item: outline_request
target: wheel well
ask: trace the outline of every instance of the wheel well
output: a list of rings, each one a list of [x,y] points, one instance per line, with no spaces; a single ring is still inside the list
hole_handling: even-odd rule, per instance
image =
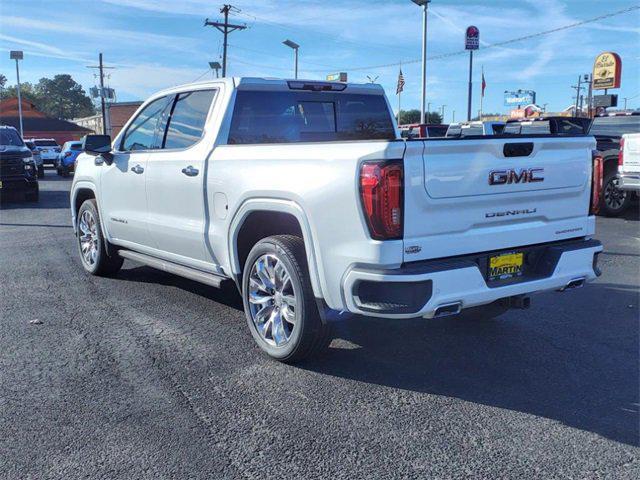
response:
[[[269,211],[255,211],[250,213],[244,221],[237,236],[237,251],[239,264],[242,272],[247,258],[250,251],[255,244],[262,239],[273,235],[286,234],[296,235],[303,238],[302,230],[297,218],[293,215],[288,213]]]
[[[74,210],[76,217],[81,206],[86,200],[91,199],[96,197],[94,193],[91,189],[83,188],[79,189],[76,195],[74,206]]]

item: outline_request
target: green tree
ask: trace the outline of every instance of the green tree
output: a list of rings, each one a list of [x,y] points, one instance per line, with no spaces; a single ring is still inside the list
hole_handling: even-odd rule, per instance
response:
[[[30,83],[26,82],[27,83],[21,83],[21,98],[35,104],[38,108],[39,104],[39,96],[34,85]],[[10,98],[17,97],[17,87],[14,85],[1,89],[0,98]]]
[[[7,79],[5,75],[4,74],[0,74],[0,89],[4,89],[5,85],[6,85]]]
[[[88,116],[95,113],[95,109],[91,100],[87,95],[81,85],[74,81],[70,74],[57,74],[53,79],[43,78],[35,85],[35,89],[39,98],[36,104],[43,112],[51,116],[61,119],[69,119],[79,117]]]
[[[411,110],[401,110],[400,115],[400,124],[402,125],[420,123],[420,109],[413,109]],[[442,119],[440,113],[436,112],[425,112],[425,121],[430,124],[442,124]]]

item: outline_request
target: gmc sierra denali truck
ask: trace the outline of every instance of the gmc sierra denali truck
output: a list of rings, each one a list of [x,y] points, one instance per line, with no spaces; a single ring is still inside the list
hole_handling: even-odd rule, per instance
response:
[[[129,259],[214,286],[233,280],[242,295],[249,330],[259,346],[270,356],[289,363],[306,357],[327,345],[329,326],[339,312],[397,319],[413,317],[431,318],[467,312],[492,317],[511,307],[526,307],[533,292],[571,289],[595,278],[601,244],[593,239],[595,222],[590,212],[593,137],[582,135],[480,136],[461,139],[402,140],[381,86],[295,80],[232,78],[162,90],[146,101],[114,140],[101,135],[86,136],[71,189],[71,212],[83,267],[93,275],[113,275]]]

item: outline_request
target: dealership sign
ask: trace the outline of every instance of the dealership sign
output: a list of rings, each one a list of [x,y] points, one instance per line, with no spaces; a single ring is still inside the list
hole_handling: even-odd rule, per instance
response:
[[[339,73],[334,73],[326,75],[326,80],[328,81],[347,82],[347,73],[345,72],[337,72]]]
[[[593,68],[593,89],[620,88],[621,72],[622,65],[621,60],[618,54],[611,52],[604,52],[596,57]]]
[[[465,50],[475,50],[479,49],[479,29],[474,26],[470,26],[466,28],[465,43]]]
[[[531,90],[524,91],[520,90],[519,91],[505,92],[504,97],[504,105],[510,107],[515,107],[520,105],[524,105],[535,104],[536,98],[536,92]]]

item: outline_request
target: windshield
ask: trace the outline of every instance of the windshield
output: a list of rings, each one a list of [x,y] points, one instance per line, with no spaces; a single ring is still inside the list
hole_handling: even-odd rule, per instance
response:
[[[395,131],[385,98],[380,95],[323,93],[276,91],[238,91],[228,140],[228,144],[286,143],[356,140],[395,139]]]
[[[619,137],[624,134],[633,133],[640,133],[640,115],[628,116],[597,117],[594,119],[589,133],[593,135],[605,135]]]
[[[47,146],[58,147],[59,145],[53,140],[35,140],[34,143],[38,146],[42,147],[43,146]]]
[[[82,144],[80,143],[74,143],[69,146],[69,149],[74,151],[78,151],[82,150]]]
[[[0,145],[5,146],[23,146],[24,143],[19,135],[15,129],[2,128],[0,131]]]

